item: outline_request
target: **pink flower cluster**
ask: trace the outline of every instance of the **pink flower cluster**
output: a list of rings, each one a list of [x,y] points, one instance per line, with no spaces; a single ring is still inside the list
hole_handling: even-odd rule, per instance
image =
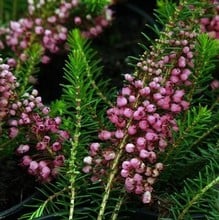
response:
[[[15,90],[19,88],[16,82],[16,78],[10,70],[9,65],[5,64],[0,64],[0,115],[2,130],[3,132],[7,132],[10,139],[16,139],[16,143],[19,143],[16,151],[19,156],[22,156],[21,165],[27,168],[30,174],[36,176],[39,181],[43,182],[47,182],[54,178],[57,174],[59,167],[63,165],[65,158],[62,151],[64,141],[69,138],[69,133],[60,129],[61,121],[60,117],[51,118],[48,114],[49,112],[49,108],[43,105],[41,97],[38,94],[37,90],[33,90],[30,94],[26,93],[19,100]]]
[[[183,30],[174,37],[174,32],[168,33],[169,38],[162,42],[174,48],[174,51],[168,51],[167,55],[161,56],[156,48],[152,48],[150,54],[144,54],[137,64],[138,70],[138,76],[134,76],[129,74],[125,74],[125,86],[122,88],[117,97],[116,106],[107,110],[107,116],[116,129],[112,131],[108,130],[103,130],[99,132],[100,143],[94,143],[90,144],[89,155],[83,159],[85,164],[83,171],[92,174],[91,181],[104,180],[104,176],[109,174],[111,167],[121,150],[123,151],[119,159],[118,169],[120,170],[119,175],[115,178],[124,182],[125,188],[127,192],[136,194],[140,196],[143,203],[150,203],[152,199],[151,193],[153,189],[153,185],[164,167],[162,163],[158,162],[158,155],[163,152],[171,144],[173,132],[178,132],[178,127],[175,118],[178,114],[189,108],[189,103],[185,99],[186,89],[193,83],[188,79],[192,72],[194,49],[193,40],[196,34],[192,33],[183,26]]]
[[[2,63],[2,59],[0,58],[0,80],[0,121],[2,122],[8,115],[8,111],[10,103],[10,99],[12,99],[14,95],[14,90],[18,85],[18,83],[16,81],[16,79],[12,73],[11,73],[8,65]]]
[[[83,34],[87,37],[92,37],[96,36],[102,32],[104,27],[108,26],[111,19],[110,13],[110,9],[105,9],[102,15],[95,17],[90,16],[92,15],[83,15],[83,8],[84,8],[78,0],[66,0],[60,2],[57,7],[50,12],[43,12],[42,8],[43,8],[51,4],[51,9],[55,2],[45,1],[28,1],[29,5],[29,16],[25,18],[22,18],[17,21],[11,21],[9,27],[0,29],[0,49],[3,49],[7,47],[11,48],[12,51],[15,52],[19,59],[22,61],[26,60],[27,58],[24,51],[29,45],[32,41],[39,42],[42,46],[44,51],[41,60],[42,63],[48,63],[50,60],[49,53],[56,54],[66,49],[65,43],[67,37],[68,29],[76,26],[81,29]],[[15,60],[10,59],[8,64],[15,66],[16,64]],[[46,13],[45,15],[40,13]]]
[[[215,1],[212,1],[214,7],[213,8],[214,12],[215,10],[215,16],[213,17],[205,17],[200,20],[201,28],[203,32],[207,32],[209,35],[210,36],[214,38],[219,39],[219,4],[218,0],[213,0]]]
[[[42,182],[47,182],[54,178],[56,175],[59,167],[63,165],[64,161],[64,156],[62,152],[63,142],[69,138],[69,134],[65,131],[60,129],[61,119],[60,117],[52,118],[48,116],[49,108],[43,105],[42,102],[41,97],[37,96],[37,91],[33,90],[31,94],[25,94],[26,98],[21,101],[18,101],[12,104],[10,111],[11,118],[9,122],[10,130],[9,136],[13,138],[17,136],[20,131],[22,135],[25,130],[25,143],[20,144],[16,150],[17,154],[22,156],[22,160],[21,165],[27,168],[29,173],[35,176]]]

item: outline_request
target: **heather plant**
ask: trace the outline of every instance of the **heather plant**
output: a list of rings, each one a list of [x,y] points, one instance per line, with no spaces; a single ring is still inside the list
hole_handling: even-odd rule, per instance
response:
[[[37,90],[33,90],[29,93],[24,93],[20,97],[16,91],[19,89],[19,84],[10,69],[9,65],[1,63],[0,67],[1,97],[1,134],[0,138],[1,142],[0,148],[1,152],[1,158],[5,157],[15,150],[17,155],[20,157],[20,165],[26,168],[30,174],[35,176],[41,182],[48,182],[56,176],[58,172],[58,168],[63,165],[65,157],[62,152],[62,148],[63,142],[69,138],[68,132],[60,129],[61,119],[60,117],[50,117],[48,114],[50,109],[42,103],[42,98],[38,94]]]
[[[132,74],[124,73],[123,87],[118,90],[112,87],[110,81],[101,80],[102,68],[97,54],[91,47],[91,41],[85,38],[84,32],[77,29],[72,30],[67,39],[69,52],[64,71],[65,82],[62,86],[63,90],[61,98],[51,103],[51,111],[48,117],[48,108],[41,103],[35,90],[28,93],[23,93],[22,111],[17,120],[27,121],[28,130],[23,132],[29,136],[29,141],[36,140],[33,154],[28,155],[33,148],[30,143],[24,142],[17,146],[16,153],[22,157],[21,164],[28,169],[29,173],[36,176],[38,180],[49,183],[42,185],[30,209],[23,214],[19,219],[35,219],[47,216],[60,219],[95,219],[99,220],[108,219],[129,219],[130,215],[138,208],[155,211],[158,219],[193,219],[199,216],[203,219],[218,219],[219,215],[218,198],[219,141],[218,137],[219,123],[218,92],[219,84],[215,73],[218,62],[219,44],[216,35],[209,33],[209,29],[203,27],[205,18],[214,20],[217,12],[217,2],[207,1],[181,0],[177,3],[170,1],[159,0],[156,15],[158,25],[152,27],[157,39],[151,39],[145,34],[145,41],[149,41],[151,45],[147,47],[142,45],[145,52],[138,57],[129,57],[133,61],[131,65],[135,67]],[[12,79],[7,77],[9,88],[19,86],[14,82],[15,78],[11,75]],[[27,50],[30,55],[40,46],[36,44]],[[11,136],[15,138],[19,130],[11,130]],[[14,121],[10,121],[9,128],[18,127]],[[28,65],[28,59],[25,67],[30,72],[33,65]],[[35,109],[32,103],[40,110],[36,118]],[[3,98],[2,107],[6,108],[8,104]],[[31,62],[36,63],[40,53]],[[33,13],[38,9],[30,7]],[[11,117],[19,112],[15,110]],[[8,65],[1,67],[9,69]],[[8,96],[2,93],[2,97]],[[6,115],[0,116],[5,119]]]
[[[68,30],[74,27],[80,28],[84,36],[91,38],[99,35],[111,20],[111,13],[110,9],[107,9],[107,5],[108,1],[106,0],[95,2],[95,5],[90,1],[66,0],[68,1],[55,1],[51,0],[45,1],[34,1],[31,0],[27,2],[28,11],[24,17],[16,21],[10,21],[6,27],[1,27],[0,34],[0,46],[1,50],[5,49],[9,55],[8,64],[15,66],[19,61],[21,62],[29,58],[25,55],[25,50],[32,44],[37,42],[42,46],[43,50],[41,58],[41,63],[48,63],[50,59],[50,54],[63,53],[66,49],[65,44],[67,36]]]
[[[208,104],[213,112],[210,112],[204,101],[206,85],[209,87],[211,76],[206,74],[206,70],[212,69],[213,65],[200,65],[199,59],[209,60],[218,54],[218,43],[207,36],[199,33],[199,21],[201,17],[196,16],[196,11],[200,16],[205,10],[207,5],[200,8],[192,3],[186,6],[187,2],[181,2],[179,9],[173,12],[173,17],[167,17],[171,21],[166,27],[165,31],[160,33],[160,39],[152,46],[150,51],[145,52],[140,58],[134,75],[125,74],[125,86],[118,95],[116,105],[107,111],[108,118],[114,125],[115,129],[101,131],[98,136],[101,142],[92,143],[90,147],[89,156],[84,158],[85,165],[84,172],[91,173],[91,181],[105,181],[105,190],[97,219],[103,218],[113,186],[116,188],[119,181],[123,181],[125,190],[129,193],[133,193],[139,196],[144,204],[153,203],[158,205],[163,202],[159,194],[153,197],[153,184],[159,185],[159,174],[164,172],[161,177],[162,184],[176,176],[175,180],[183,180],[180,174],[180,169],[191,169],[191,163],[196,164],[189,156],[186,162],[186,155],[197,146],[192,143],[199,135],[203,137],[209,135],[204,124],[213,120],[218,120],[218,100],[212,100],[214,104]],[[201,186],[197,187],[197,194],[191,189],[187,189],[188,185],[185,185],[183,195],[193,193],[194,197],[183,201],[179,193],[175,193],[172,197],[174,202],[172,210],[174,218],[181,219],[189,218],[190,207],[194,206],[193,212],[198,209],[194,203],[198,203],[196,197],[201,197]],[[213,171],[211,180],[209,173],[205,174],[200,171],[198,180],[187,180],[193,186],[197,181],[205,183],[204,191],[212,187],[212,193],[215,193],[218,178]],[[217,171],[218,165],[218,156],[215,155],[203,171],[205,173],[209,171],[209,165]],[[188,15],[192,18],[188,23],[183,20],[184,13]],[[203,154],[202,149],[197,149],[195,155]],[[212,132],[218,129],[218,123],[213,127]],[[166,10],[170,13],[171,8],[169,4]],[[194,8],[189,15],[189,7]],[[218,199],[217,194],[213,203]],[[198,98],[202,95],[201,102]],[[203,180],[206,175],[207,181]],[[208,152],[210,147],[208,142]]]

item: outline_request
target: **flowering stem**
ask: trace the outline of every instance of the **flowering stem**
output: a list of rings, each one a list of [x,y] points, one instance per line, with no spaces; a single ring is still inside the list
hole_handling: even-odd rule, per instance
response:
[[[110,193],[112,188],[113,181],[118,171],[120,159],[123,154],[123,151],[126,144],[127,138],[128,140],[129,135],[127,131],[130,125],[132,124],[133,118],[130,118],[130,119],[127,124],[125,134],[118,148],[119,148],[119,150],[115,158],[111,167],[112,172],[111,172],[107,181],[107,185],[106,185],[104,194],[101,205],[100,206],[99,214],[98,215],[97,220],[101,220],[104,219],[104,214],[106,207],[107,202],[109,198]],[[135,106],[139,105],[138,104],[140,95],[138,95],[138,97],[136,99]]]
[[[102,202],[100,206],[100,208],[97,220],[101,220],[104,219],[104,214],[106,207],[107,202],[109,198],[110,193],[111,191],[114,178],[118,171],[118,165],[120,161],[120,159],[123,153],[123,149],[125,145],[126,141],[127,137],[128,139],[128,134],[126,134],[119,146],[119,151],[116,156],[115,160],[113,162],[112,167],[112,171],[109,176],[106,187],[105,186],[105,191]],[[127,125],[130,125],[131,121],[130,119],[130,123]]]
[[[71,142],[71,147],[69,167],[70,181],[70,205],[69,216],[69,220],[73,220],[74,211],[75,201],[75,183],[78,172],[76,170],[76,156],[79,143],[80,132],[81,128],[81,118],[82,120],[81,113],[81,100],[80,98],[76,98],[77,105],[76,108],[76,123],[75,121],[76,126],[74,134],[73,139]],[[76,91],[76,97],[81,97],[79,96],[80,90],[80,86],[77,86]]]
[[[69,220],[73,220],[74,213],[75,199],[75,187],[76,173],[77,175],[75,162],[76,158],[76,152],[75,148],[76,149],[78,145],[79,136],[81,136],[76,132],[74,136],[74,141],[71,142],[71,156],[70,165],[71,169],[70,178],[70,203],[69,216]]]

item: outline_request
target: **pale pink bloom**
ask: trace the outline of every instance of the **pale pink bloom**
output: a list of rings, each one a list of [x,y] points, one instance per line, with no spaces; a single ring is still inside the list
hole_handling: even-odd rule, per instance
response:
[[[148,155],[150,155],[148,151],[144,149],[143,148],[140,152],[139,156],[144,159],[148,157],[150,156]]]
[[[18,152],[16,153],[23,154],[29,151],[30,147],[29,145],[25,144],[26,145],[21,144],[17,149],[16,151]]]
[[[127,99],[125,97],[121,96],[120,95],[117,99],[117,106],[120,107],[125,106],[127,103]]]
[[[147,204],[151,202],[151,192],[148,191],[144,192],[144,193],[142,197],[142,202],[145,204]]]
[[[132,158],[130,161],[131,164],[133,168],[139,168],[141,163],[141,161],[137,158]]]
[[[99,134],[99,136],[98,134],[99,139],[103,140],[107,140],[111,138],[111,132],[110,132],[106,130],[102,130]]]
[[[89,165],[85,166],[84,166],[82,170],[84,173],[89,173],[92,169],[93,168]]]
[[[61,150],[62,146],[61,143],[57,142],[55,142],[51,145],[53,146],[51,147],[54,152],[56,152],[60,150]]]
[[[128,118],[130,118],[133,114],[133,110],[129,108],[125,108],[123,111],[124,116]]]
[[[182,68],[186,67],[186,61],[185,57],[181,56],[178,61],[178,65],[181,69]]]
[[[116,138],[118,139],[122,139],[124,137],[124,133],[121,129],[117,129],[119,130],[116,130],[115,135]]]
[[[158,138],[157,134],[152,132],[147,132],[145,136],[146,140],[151,141],[157,140]]]
[[[29,166],[31,161],[32,161],[31,157],[29,155],[24,155],[26,156],[23,156],[21,165],[22,164],[24,166]]]
[[[216,80],[216,79],[212,81],[211,84],[210,84],[212,89],[215,90],[219,88],[219,80]]]
[[[130,153],[134,152],[135,146],[135,145],[131,143],[127,143],[129,144],[126,144],[125,148],[126,152]]]
[[[125,96],[126,95],[130,95],[131,93],[131,89],[129,87],[125,87],[123,88],[122,89],[121,94]]]
[[[86,156],[83,160],[83,162],[89,165],[93,164],[92,163],[92,157],[90,156]]]
[[[19,131],[20,130],[16,127],[11,127],[9,130],[9,136],[10,138],[14,138],[18,135]]]
[[[131,165],[130,161],[123,161],[122,164],[122,168],[126,170],[128,170],[131,166]]]
[[[113,160],[114,159],[116,155],[114,151],[110,150],[106,150],[108,151],[103,152],[103,156],[105,160],[110,161],[108,160]]]
[[[135,194],[140,195],[144,192],[144,187],[141,185],[136,185],[135,192],[134,190]]]
[[[143,137],[138,137],[136,141],[136,144],[139,146],[145,146],[146,142],[146,139]]]
[[[125,169],[122,169],[120,173],[122,177],[124,177],[125,178],[129,176],[129,171]]]
[[[93,152],[99,151],[98,150],[100,146],[100,144],[98,143],[93,143],[90,145],[90,150]]]
[[[78,16],[77,15],[74,19],[74,23],[77,25],[80,25],[82,22],[81,18]]]
[[[40,174],[43,179],[47,179],[49,176],[51,172],[50,168],[47,166],[45,166],[41,169]]]

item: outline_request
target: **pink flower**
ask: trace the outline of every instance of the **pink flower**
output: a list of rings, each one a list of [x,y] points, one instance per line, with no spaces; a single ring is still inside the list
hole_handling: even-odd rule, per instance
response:
[[[114,151],[110,150],[106,150],[108,151],[103,152],[103,156],[105,160],[110,161],[108,160],[113,160],[114,159],[116,155]]]
[[[122,169],[120,173],[123,178],[124,176],[124,178],[128,177],[129,173],[129,171],[125,169]]]
[[[178,61],[178,65],[181,69],[182,68],[186,67],[186,61],[185,57],[181,56]]]
[[[129,108],[125,108],[123,111],[124,116],[128,118],[130,118],[133,114],[133,110]]]
[[[123,88],[122,89],[121,93],[124,97],[125,95],[129,96],[131,93],[131,89],[129,87],[125,87]]]
[[[24,155],[26,156],[23,156],[21,164],[24,166],[29,166],[32,160],[30,156],[28,155]]]
[[[98,143],[93,143],[90,145],[90,149],[92,156],[96,155],[97,152],[100,147],[100,144]]]
[[[177,113],[181,112],[181,106],[177,104],[173,103],[174,104],[171,104],[170,110],[175,113]]]
[[[139,92],[142,96],[146,96],[150,94],[151,90],[150,92],[150,87],[145,87],[141,89],[140,88]]]
[[[122,166],[123,169],[128,170],[131,166],[131,165],[130,161],[123,161]]]
[[[125,97],[121,96],[120,95],[117,99],[117,106],[120,107],[125,106],[127,103],[127,99]]]
[[[45,180],[48,178],[51,172],[50,168],[48,166],[44,166],[41,170],[40,172],[40,176]]]
[[[136,185],[135,192],[134,190],[135,194],[140,195],[144,192],[144,187],[141,185]]]
[[[146,120],[141,120],[138,125],[139,125],[139,129],[140,128],[145,131],[146,131],[149,126],[148,121]]]
[[[68,131],[60,130],[59,129],[58,133],[60,137],[61,142],[62,141],[67,140],[71,137],[70,136]]]
[[[47,142],[40,141],[42,142],[38,142],[36,145],[36,149],[39,150],[45,150],[47,146]]]
[[[10,138],[14,138],[18,135],[19,131],[20,130],[16,127],[12,127],[10,128],[9,129],[9,136]]]
[[[74,19],[74,23],[77,25],[80,25],[82,22],[81,18],[78,16],[77,15]]]
[[[151,202],[151,192],[148,191],[144,192],[144,193],[142,197],[142,202],[145,204],[147,204]]]
[[[131,143],[127,143],[129,144],[126,144],[125,148],[126,152],[130,153],[134,152],[135,146],[135,145]]]
[[[16,150],[18,154],[23,154],[29,151],[30,147],[29,145],[25,145],[21,144],[17,149],[18,150]]]
[[[106,130],[102,130],[99,134],[98,136],[100,140],[107,140],[111,138],[111,132],[110,132]]]
[[[58,155],[57,157],[56,155],[54,162],[53,160],[54,166],[58,166],[59,167],[63,165],[65,160],[65,159],[64,155]]]
[[[144,158],[142,159],[148,158],[150,154],[149,153],[147,150],[142,149],[140,152],[139,156],[141,157],[139,158]]]
[[[130,163],[134,169],[135,167],[136,169],[140,167],[141,161],[137,158],[133,158],[130,160]]]
[[[44,55],[41,59],[41,62],[44,64],[48,64],[50,62],[50,58],[48,56]]]
[[[36,26],[35,29],[35,33],[38,34],[38,35],[43,34],[44,30],[43,27],[39,26]]]
[[[151,141],[157,140],[158,138],[157,134],[152,132],[147,132],[145,136],[146,140]]]
[[[180,68],[174,68],[171,73],[173,75],[177,75],[178,76],[181,72]]]
[[[142,175],[141,175],[137,173],[133,176],[133,178],[139,185],[143,179]]]
[[[219,80],[213,80],[210,85],[213,90],[215,90],[219,88]]]
[[[35,174],[36,174],[38,167],[38,163],[35,161],[31,161],[29,165],[28,171],[29,173],[34,175]]]
[[[90,156],[86,156],[83,160],[85,164],[91,165],[92,163],[92,157]]]
[[[51,145],[53,146],[51,147],[54,152],[56,152],[60,150],[61,150],[62,146],[61,143],[57,142],[55,142]]]
[[[128,176],[125,180],[125,187],[128,192],[129,192],[133,191],[134,187],[134,183],[135,183],[134,179],[133,179],[129,177]]]
[[[92,169],[93,168],[89,165],[85,166],[84,166],[82,170],[84,173],[90,173],[90,172]]]
[[[117,129],[119,130],[116,130],[115,135],[116,138],[118,139],[122,139],[124,137],[124,133],[121,129]]]
[[[145,146],[146,142],[146,139],[143,137],[138,137],[136,141],[136,144],[139,146]]]

